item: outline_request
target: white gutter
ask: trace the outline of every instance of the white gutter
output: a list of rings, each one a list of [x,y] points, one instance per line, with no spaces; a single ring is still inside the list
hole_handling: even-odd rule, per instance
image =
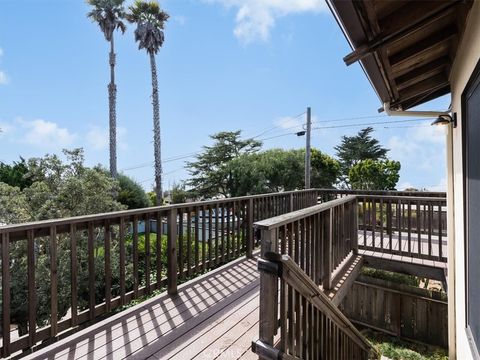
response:
[[[450,116],[450,113],[447,111],[442,111],[444,112],[438,111],[402,111],[392,110],[390,107],[390,103],[385,101],[384,106],[384,110],[387,115],[392,116],[400,116],[419,117],[436,118],[440,116],[446,115]]]

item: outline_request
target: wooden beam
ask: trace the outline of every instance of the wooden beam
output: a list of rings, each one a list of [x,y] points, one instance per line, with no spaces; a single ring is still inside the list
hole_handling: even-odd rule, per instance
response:
[[[407,101],[401,102],[396,105],[399,105],[402,109],[406,110],[439,97],[447,94],[450,93],[450,84],[446,84],[444,87],[439,89],[435,91],[430,94],[426,94],[422,96],[411,99]]]
[[[449,84],[446,74],[440,73],[411,86],[405,89],[399,94],[400,96],[399,98],[402,102],[413,98],[421,96],[425,94],[429,94],[435,91],[444,87]]]
[[[450,67],[450,59],[447,55],[437,59],[411,71],[403,75],[396,78],[395,81],[399,90],[402,90],[421,81],[425,80],[430,77],[444,71]]]
[[[390,64],[394,73],[398,73],[401,69],[405,68],[407,69],[417,63],[425,64],[425,60],[429,60],[433,58],[438,58],[437,54],[441,49],[441,53],[448,51],[449,46],[447,42],[457,35],[457,27],[452,25],[445,28],[431,36],[421,41],[417,42],[413,45],[389,57]]]
[[[344,57],[344,61],[346,65],[350,65],[383,47],[387,46],[393,42],[398,41],[408,36],[414,32],[418,31],[436,21],[453,7],[461,3],[461,0],[442,2],[425,1],[411,2],[402,8],[402,10],[384,19],[379,23],[382,33],[378,35],[373,39],[365,44],[358,47],[351,53]],[[365,7],[370,3],[364,3]]]
[[[372,268],[381,270],[394,272],[426,278],[441,281],[445,281],[445,269],[441,267],[435,267],[421,264],[413,263],[408,263],[401,261],[373,256],[363,255],[364,265]]]

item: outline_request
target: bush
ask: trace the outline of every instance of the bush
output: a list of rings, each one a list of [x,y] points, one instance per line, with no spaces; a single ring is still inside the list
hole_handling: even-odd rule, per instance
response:
[[[128,206],[128,209],[136,209],[149,207],[152,205],[149,198],[143,189],[142,186],[137,183],[126,175],[122,174],[118,176],[118,180],[120,189],[117,200],[122,204]]]

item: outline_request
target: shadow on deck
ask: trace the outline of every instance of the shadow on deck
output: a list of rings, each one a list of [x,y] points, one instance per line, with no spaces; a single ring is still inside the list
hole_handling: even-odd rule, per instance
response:
[[[259,277],[256,267],[256,259],[248,259],[242,258],[207,274],[181,285],[176,296],[170,296],[166,293],[100,322],[30,355],[29,359],[149,359],[238,359],[257,358],[250,350],[252,339],[258,335]]]

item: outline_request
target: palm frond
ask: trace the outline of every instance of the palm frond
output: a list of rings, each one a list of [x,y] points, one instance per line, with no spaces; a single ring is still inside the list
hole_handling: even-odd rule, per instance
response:
[[[126,25],[122,20],[126,18],[126,13],[123,5],[125,0],[87,0],[87,3],[93,7],[91,11],[87,13],[87,17],[91,18],[95,22],[97,22],[107,41],[111,40],[115,29],[118,29],[124,33],[126,29]]]
[[[126,18],[129,22],[137,24],[137,28],[135,31],[135,39],[139,44],[139,49],[145,49],[152,54],[156,54],[163,44],[165,39],[163,29],[164,31],[165,23],[169,17],[168,13],[162,10],[158,2],[154,0],[149,1],[137,0],[133,6],[129,7],[130,11]]]

